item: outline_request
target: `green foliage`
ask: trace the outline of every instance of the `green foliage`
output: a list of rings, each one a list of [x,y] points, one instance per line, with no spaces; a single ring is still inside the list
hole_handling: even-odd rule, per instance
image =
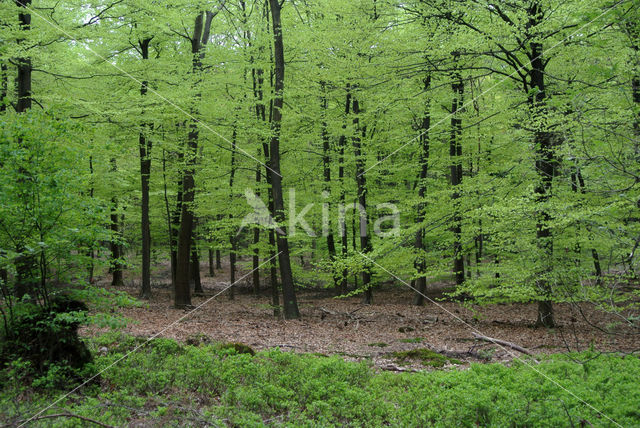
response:
[[[540,364],[514,361],[510,367],[499,364],[473,365],[468,369],[411,373],[379,373],[364,363],[345,362],[339,357],[321,357],[270,350],[252,355],[232,352],[217,345],[195,347],[176,344],[164,339],[152,341],[103,373],[101,389],[91,388],[64,405],[68,411],[114,425],[125,425],[134,419],[139,422],[161,421],[166,425],[180,424],[192,417],[206,424],[269,426],[436,426],[579,426],[581,420],[594,425],[613,426],[608,417],[625,426],[636,426],[640,421],[637,405],[640,395],[636,385],[640,370],[640,359],[636,356],[598,355],[586,353],[545,357]],[[9,404],[18,384],[7,382],[0,393],[0,418],[6,421],[20,421],[46,404],[50,395],[44,392],[31,392],[27,400],[14,404]],[[97,369],[109,367],[140,341],[127,336],[110,335],[93,340],[92,348],[109,346],[108,353],[96,357]],[[18,372],[24,368],[17,362],[2,374]],[[57,420],[63,426],[74,426],[74,420]],[[96,405],[105,410],[95,413]]]

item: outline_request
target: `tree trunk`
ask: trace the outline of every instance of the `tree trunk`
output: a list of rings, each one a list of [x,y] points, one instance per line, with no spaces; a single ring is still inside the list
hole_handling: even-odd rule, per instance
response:
[[[426,97],[424,113],[422,119],[419,129],[420,153],[419,157],[420,165],[420,170],[418,182],[418,193],[419,201],[417,209],[416,223],[420,226],[416,232],[415,241],[416,250],[419,252],[415,264],[417,272],[416,285],[417,292],[415,298],[415,304],[420,306],[424,304],[424,298],[426,291],[426,269],[425,256],[426,248],[424,244],[424,238],[425,232],[422,224],[425,218],[425,204],[423,201],[426,194],[426,179],[429,165],[430,145],[429,133],[430,125],[430,102],[429,95],[431,76],[427,75],[423,80],[424,90]]]
[[[0,113],[4,113],[7,109],[8,85],[8,67],[4,62],[0,64]]]
[[[340,205],[339,228],[339,233],[341,240],[341,254],[343,259],[347,258],[348,250],[348,240],[345,215],[346,203],[345,173],[345,165],[346,127],[346,120],[350,113],[351,105],[351,97],[350,86],[347,84],[345,100],[345,117],[342,128],[343,132],[338,141],[338,177],[340,185]],[[347,269],[343,269],[341,277],[339,294],[347,294],[347,284],[348,273]]]
[[[546,93],[544,75],[543,47],[540,43],[534,42],[530,44],[531,49],[530,56],[531,70],[530,75],[531,87],[536,92],[529,96],[529,103],[532,110],[533,122],[539,124],[534,134],[536,151],[536,170],[539,176],[538,183],[535,188],[536,202],[541,206],[547,202],[551,193],[553,177],[556,173],[556,159],[550,135],[545,125],[546,105]],[[537,246],[541,251],[545,266],[544,271],[540,273],[537,283],[542,298],[538,303],[537,325],[552,328],[555,324],[551,299],[552,291],[550,281],[544,276],[552,270],[553,238],[549,224],[552,216],[544,209],[539,207],[537,215]],[[530,19],[539,19],[540,14],[539,7],[535,6],[530,11]]]
[[[210,278],[215,276],[214,263],[214,253],[213,249],[209,248],[208,251],[208,268]]]
[[[330,144],[326,118],[326,114],[328,107],[328,103],[326,95],[326,86],[325,82],[320,82],[322,94],[321,105],[323,117],[321,134],[323,146],[323,168],[324,188],[325,196],[329,198],[328,207],[329,214],[331,213],[331,165]],[[323,226],[323,233],[326,233],[327,245],[329,256],[332,263],[335,262],[336,254],[336,250],[330,215],[327,215],[327,224]],[[339,290],[340,282],[340,277],[334,273],[333,277],[335,290]]]
[[[236,254],[237,245],[235,233],[231,231],[229,238],[231,248],[229,256],[230,264],[230,285],[228,294],[229,300],[233,300],[235,296],[236,260]],[[231,161],[230,170],[229,190],[230,192],[230,202],[232,202],[234,197],[233,191],[236,168],[235,161],[237,132],[234,124],[232,136]],[[230,221],[232,218],[232,214],[229,214]]]
[[[465,277],[465,271],[463,252],[461,241],[461,220],[459,203],[460,195],[458,188],[462,181],[462,163],[461,159],[462,151],[461,139],[462,121],[460,115],[463,104],[464,83],[457,68],[452,77],[453,78],[452,85],[453,94],[451,114],[450,151],[449,155],[451,160],[450,173],[450,180],[453,188],[452,199],[452,206],[454,211],[452,231],[454,235],[453,252],[453,268],[456,285],[460,286],[464,283]],[[459,57],[458,53],[453,53],[455,63]]]
[[[285,319],[296,319],[300,317],[291,270],[288,240],[286,232],[283,195],[280,162],[280,137],[282,117],[285,69],[283,37],[281,23],[281,5],[279,0],[269,0],[271,12],[274,46],[275,96],[273,102],[273,115],[271,124],[272,136],[270,143],[270,159],[269,166],[273,172],[271,176],[274,205],[273,217],[282,233],[277,233],[276,238],[279,254],[279,262],[282,285],[284,315]]]
[[[31,109],[32,101],[32,93],[31,89],[32,81],[31,77],[32,71],[31,57],[21,57],[16,59],[17,71],[17,95],[16,112],[19,114],[24,113]],[[16,277],[15,292],[17,297],[21,298],[27,294],[32,294],[33,285],[32,271],[36,265],[36,261],[32,256],[21,254],[15,262],[16,270]],[[31,6],[31,0],[16,0],[15,3],[21,10],[18,16],[18,23],[22,32],[26,33],[31,30],[31,16],[29,9]],[[17,253],[22,253],[26,250],[21,242],[16,247]],[[20,37],[17,41],[17,45],[22,45],[25,40]],[[22,144],[21,138],[19,137],[19,144]],[[26,171],[22,170],[27,175]]]
[[[31,108],[32,104],[32,67],[31,58],[27,57],[21,57],[16,59],[17,69],[17,95],[16,112],[21,113],[25,112]],[[18,16],[18,22],[22,32],[29,32],[31,29],[31,16],[29,9],[31,8],[32,0],[15,0],[15,4],[21,9]],[[22,45],[23,39],[18,39],[17,43]]]
[[[176,308],[186,308],[191,306],[191,299],[189,281],[190,249],[193,229],[194,217],[192,204],[195,196],[195,166],[197,161],[199,132],[197,123],[194,118],[189,125],[188,143],[185,170],[183,176],[181,218],[178,239],[176,265],[176,276],[174,298],[174,304]],[[204,50],[209,38],[211,22],[214,14],[209,11],[198,15],[195,20],[194,33],[192,38],[193,74],[197,76],[196,87],[200,83],[199,79],[202,71],[202,61],[204,57]],[[197,106],[192,111],[192,117],[198,117]],[[196,103],[202,97],[198,91],[195,95]],[[206,21],[202,22],[206,15]]]
[[[219,249],[217,249],[215,250],[216,262],[216,269],[222,269],[221,260],[221,253]]]
[[[356,164],[356,181],[358,196],[358,208],[360,231],[360,250],[365,255],[371,252],[371,245],[369,233],[366,193],[365,161],[361,146],[361,139],[360,135],[365,136],[364,127],[361,128],[360,119],[360,109],[358,99],[354,96],[352,102],[352,106],[354,117],[353,122],[355,129],[355,133],[352,139]],[[373,292],[371,286],[371,275],[369,267],[365,267],[362,273],[362,286],[364,290],[364,304],[372,304]]]
[[[93,285],[94,279],[94,274],[95,266],[94,259],[95,261],[94,243],[91,243],[87,254],[89,258],[88,272],[88,283]],[[94,177],[93,158],[90,154],[89,160],[90,186],[89,195],[92,200],[94,197]],[[2,252],[0,250],[0,256],[2,256]]]
[[[254,293],[259,296],[260,290],[260,273],[259,269],[260,263],[259,250],[258,246],[260,242],[260,229],[257,225],[253,229],[253,241],[252,270],[252,277]],[[259,188],[261,180],[260,166],[258,163],[256,166],[256,173],[255,177],[256,183],[256,196],[260,198],[260,188]],[[258,159],[260,156],[260,151],[258,151]]]
[[[149,184],[151,168],[151,152],[152,144],[145,133],[150,129],[151,125],[143,123],[139,134],[140,167],[141,189],[141,227],[142,249],[142,269],[140,297],[148,300],[151,296],[150,274],[151,252],[151,241],[149,211]],[[143,60],[148,60],[149,56],[149,46],[152,38],[144,38],[140,43],[140,49]],[[140,91],[141,97],[146,96],[148,83],[145,79],[142,83]]]
[[[112,276],[111,286],[123,286],[123,275],[121,257],[121,246],[120,217],[118,213],[118,200],[116,196],[113,196],[111,200],[112,206],[110,216],[110,228],[112,237],[110,242],[111,258],[111,263],[110,265]],[[111,171],[115,173],[117,170],[116,158],[111,158]]]
[[[203,295],[204,291],[202,287],[200,272],[200,266],[199,257],[196,240],[194,238],[191,245],[191,264],[190,268],[191,278],[193,282],[194,286],[194,295],[199,296]]]

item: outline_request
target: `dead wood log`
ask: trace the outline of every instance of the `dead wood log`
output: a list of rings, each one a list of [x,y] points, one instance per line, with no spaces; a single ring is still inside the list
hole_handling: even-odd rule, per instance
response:
[[[499,339],[493,338],[486,336],[481,335],[474,332],[471,334],[478,340],[489,342],[511,348],[517,351],[530,356],[535,356],[532,352],[527,349],[513,343]]]

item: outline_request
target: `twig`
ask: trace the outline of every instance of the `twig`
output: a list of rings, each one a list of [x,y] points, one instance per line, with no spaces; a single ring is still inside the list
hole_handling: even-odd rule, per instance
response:
[[[420,370],[409,368],[402,367],[395,365],[391,364],[387,364],[383,366],[379,366],[381,370],[389,371],[404,372],[420,372]]]
[[[485,336],[472,332],[473,335],[476,339],[508,347],[522,353],[531,356],[535,356],[532,352],[527,349],[513,343],[506,341]]]

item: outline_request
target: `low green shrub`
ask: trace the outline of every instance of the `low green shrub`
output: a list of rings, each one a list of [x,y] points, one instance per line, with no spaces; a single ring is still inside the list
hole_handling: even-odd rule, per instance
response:
[[[410,373],[379,372],[367,362],[347,362],[337,356],[324,357],[271,350],[250,354],[217,344],[190,346],[164,339],[150,341],[123,360],[118,362],[128,351],[140,345],[139,340],[124,336],[93,339],[91,349],[107,347],[108,351],[95,355],[97,369],[111,367],[101,375],[101,388],[82,389],[82,395],[75,394],[64,401],[63,410],[87,416],[112,425],[128,424],[186,426],[207,424],[216,426],[399,426],[406,427],[497,426],[547,427],[580,426],[616,426],[609,418],[623,426],[640,426],[640,389],[636,386],[640,373],[640,359],[636,356],[601,355],[577,354],[542,357],[541,363],[515,361],[509,366],[498,364],[473,364],[467,369]],[[60,391],[26,393],[10,383],[3,384],[0,400],[0,419],[14,424],[38,410]],[[55,422],[60,426],[80,426],[77,419],[42,420],[42,426]],[[52,408],[51,413],[61,413],[61,408]],[[18,372],[21,368],[18,363],[11,369]],[[16,402],[14,394],[24,398]]]

